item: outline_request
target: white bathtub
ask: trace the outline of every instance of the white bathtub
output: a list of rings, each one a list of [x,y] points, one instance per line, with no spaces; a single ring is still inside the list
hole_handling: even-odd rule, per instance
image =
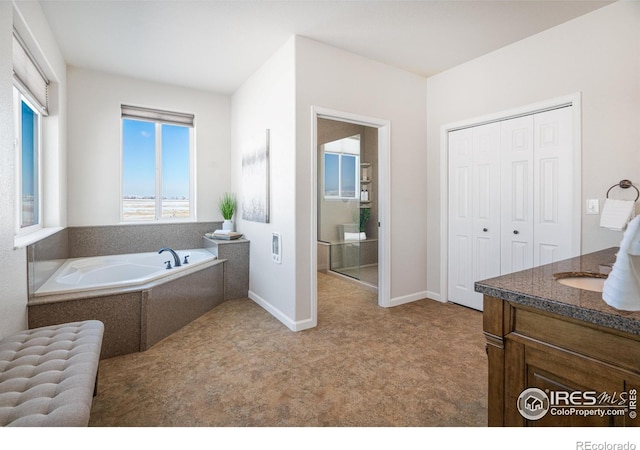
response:
[[[166,251],[161,254],[156,252],[77,258],[67,259],[62,265],[35,293],[36,297],[55,294],[72,293],[113,288],[120,288],[145,284],[164,277],[174,277],[182,272],[191,271],[195,268],[216,259],[216,256],[206,249],[176,250],[181,262],[188,256],[188,264],[183,264],[178,267],[174,267],[174,259],[171,253]],[[165,262],[170,260],[172,268],[167,270]]]

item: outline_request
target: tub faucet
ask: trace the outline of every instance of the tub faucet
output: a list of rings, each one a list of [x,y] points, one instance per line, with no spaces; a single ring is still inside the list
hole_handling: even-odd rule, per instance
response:
[[[173,255],[174,261],[174,267],[178,267],[181,266],[180,258],[179,257],[175,251],[173,249],[165,247],[166,248],[162,248],[157,252],[160,254],[164,252],[164,251],[168,251]]]

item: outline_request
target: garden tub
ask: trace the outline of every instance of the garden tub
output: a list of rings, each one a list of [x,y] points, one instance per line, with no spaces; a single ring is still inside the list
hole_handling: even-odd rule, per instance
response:
[[[173,255],[167,251],[160,254],[153,252],[67,259],[28,301],[28,315],[29,329],[62,323],[95,319],[103,322],[105,326],[102,359],[145,350],[202,315],[224,301],[223,259],[217,259],[215,255],[206,249],[176,250],[182,265],[175,268]],[[167,269],[166,261],[170,261],[173,268]],[[188,256],[188,264],[183,264],[184,256]]]

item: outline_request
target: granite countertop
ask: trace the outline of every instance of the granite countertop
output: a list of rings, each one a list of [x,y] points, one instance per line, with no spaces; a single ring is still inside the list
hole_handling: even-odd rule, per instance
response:
[[[640,335],[640,312],[621,311],[609,306],[602,298],[602,293],[565,286],[556,281],[554,274],[562,272],[591,273],[609,273],[611,265],[615,262],[615,252],[619,249],[615,247],[604,250],[493,278],[476,282],[475,291],[511,302],[609,328]]]

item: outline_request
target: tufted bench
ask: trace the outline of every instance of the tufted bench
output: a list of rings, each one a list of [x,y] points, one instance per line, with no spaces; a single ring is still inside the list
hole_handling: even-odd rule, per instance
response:
[[[0,426],[88,426],[92,401],[96,386],[97,376],[104,326],[102,322],[95,320],[84,321],[50,326],[28,330],[9,336],[0,341]]]

